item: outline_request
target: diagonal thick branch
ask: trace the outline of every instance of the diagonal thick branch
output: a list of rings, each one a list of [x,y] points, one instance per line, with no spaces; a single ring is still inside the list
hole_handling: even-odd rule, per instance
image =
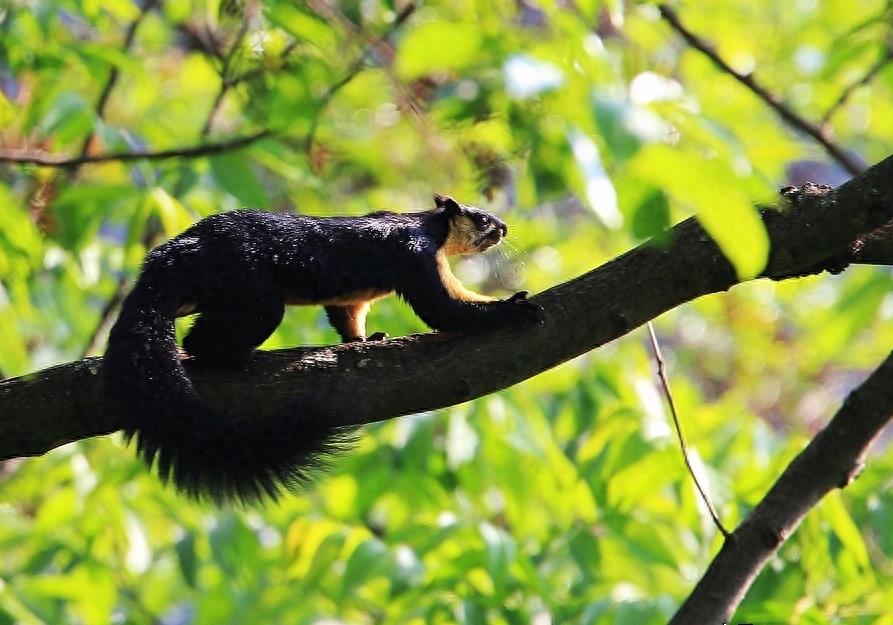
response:
[[[588,273],[546,291],[534,299],[545,308],[546,323],[523,331],[507,330],[471,336],[440,334],[407,337],[380,344],[352,344],[321,348],[301,348],[256,353],[252,374],[224,374],[186,365],[199,391],[226,414],[245,414],[257,419],[279,410],[297,396],[313,402],[338,425],[358,425],[464,402],[513,385],[621,336],[662,313],[701,295],[726,290],[739,281],[732,267],[696,220],[688,219],[672,229],[671,243],[665,249],[645,244]],[[853,241],[893,219],[893,156],[828,194],[807,197],[794,209],[763,213],[772,246],[765,277],[778,277],[818,270],[826,259],[845,254]],[[0,459],[41,454],[66,442],[116,431],[119,426],[104,413],[99,372],[102,359],[89,358],[0,382]]]
[[[750,586],[767,561],[796,529],[808,511],[833,489],[845,487],[860,471],[869,446],[893,416],[893,351],[863,384],[851,393],[825,429],[821,431],[787,468],[768,493],[735,531],[727,539],[701,580],[671,620],[670,625],[695,625],[728,622]]]
[[[661,4],[659,8],[662,17],[669,23],[671,27],[685,39],[688,44],[706,56],[721,70],[738,81],[766,103],[771,108],[791,127],[801,131],[821,145],[827,153],[847,171],[854,175],[862,171],[864,167],[857,159],[831,140],[824,126],[815,124],[797,113],[755,78],[753,74],[744,74],[735,70],[714,50],[712,46],[684,26],[675,11],[669,5]]]

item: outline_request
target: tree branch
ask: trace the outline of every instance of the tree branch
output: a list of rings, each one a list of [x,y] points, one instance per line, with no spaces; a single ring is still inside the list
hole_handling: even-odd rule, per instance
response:
[[[308,153],[313,149],[318,126],[329,104],[337,93],[354,79],[357,74],[363,69],[370,55],[377,46],[385,44],[402,26],[416,10],[416,2],[412,0],[398,14],[387,30],[379,39],[369,42],[362,53],[350,66],[344,76],[329,87],[320,99],[317,110],[307,134],[306,146],[305,148]]]
[[[883,52],[876,61],[861,78],[847,86],[841,93],[836,101],[831,105],[823,116],[819,124],[820,128],[825,129],[829,123],[832,117],[839,109],[843,107],[856,90],[867,85],[889,64],[893,61],[893,42],[886,44]]]
[[[406,337],[379,344],[351,344],[320,348],[302,348],[256,353],[253,374],[237,375],[204,370],[187,363],[188,370],[200,393],[225,413],[257,419],[280,410],[299,395],[317,404],[337,425],[357,425],[464,402],[513,385],[620,336],[673,307],[705,294],[725,290],[739,282],[731,265],[696,220],[689,219],[671,229],[671,243],[663,249],[647,243],[590,272],[538,295],[534,300],[545,308],[546,324],[519,332],[508,329],[474,336],[442,334]],[[0,382],[0,459],[41,454],[65,442],[115,431],[119,426],[104,413],[99,372],[101,359],[89,358]],[[893,156],[828,194],[807,197],[794,209],[763,214],[772,246],[765,277],[788,275],[811,268],[849,248],[851,242],[893,219]]]
[[[270,127],[249,135],[190,146],[153,151],[120,151],[89,155],[83,153],[75,157],[54,155],[41,150],[0,150],[0,163],[27,164],[58,168],[71,168],[87,164],[113,161],[126,162],[140,160],[160,160],[174,158],[192,158],[212,155],[244,148],[262,139],[276,136],[278,132]],[[313,136],[319,116],[332,97],[361,71],[371,51],[371,47],[367,47],[360,56],[352,63],[348,72],[340,79],[331,85],[321,99],[319,112],[304,142],[308,146],[312,144]],[[401,10],[386,32],[377,43],[387,41],[405,22],[414,12],[416,4],[411,2]],[[214,114],[227,90],[247,77],[247,73],[241,76],[224,80],[212,107]],[[212,121],[206,121],[202,131],[204,135],[210,128]]]
[[[99,121],[104,117],[105,109],[113,89],[117,82],[119,75],[119,68],[113,64],[95,107],[96,117]],[[157,5],[160,0],[146,0],[138,15],[129,25],[126,32],[123,47],[123,53],[129,52],[134,40],[138,28],[149,12]],[[93,128],[84,139],[79,153],[82,158],[87,155],[95,135],[95,128]]]
[[[236,84],[228,78],[233,58],[243,40],[249,26],[249,19],[248,15],[243,15],[237,34],[229,50],[222,59],[220,72],[221,82],[218,92],[213,101],[199,135],[202,140],[206,140],[210,133],[224,98],[230,88]],[[81,354],[82,357],[89,355],[99,348],[97,344],[103,331],[109,323],[112,316],[123,301],[128,282],[122,276],[117,282],[114,290],[101,311],[99,319],[89,337]],[[148,248],[157,232],[157,228],[147,225],[140,238],[144,247]],[[181,172],[173,195],[178,196],[185,177],[181,167]]]
[[[851,251],[851,262],[855,264],[884,265],[893,265],[893,222],[874,231],[864,238],[859,240]]]
[[[681,22],[675,11],[669,6],[662,4],[659,9],[662,16],[676,32],[682,36],[688,44],[706,56],[720,69],[737,80],[765,102],[770,107],[789,125],[810,136],[822,146],[830,156],[851,174],[855,175],[864,170],[864,165],[831,140],[824,129],[799,115],[779,98],[756,80],[753,74],[743,74],[737,71],[721,58],[712,46],[686,28]]]
[[[153,151],[120,151],[73,157],[58,156],[39,150],[8,150],[0,151],[0,163],[32,164],[49,167],[73,167],[88,163],[96,163],[112,161],[128,162],[138,160],[157,160],[173,158],[190,158],[213,155],[246,147],[262,139],[274,136],[273,130],[265,129],[249,135],[231,138],[224,141],[204,143],[192,146]]]
[[[220,74],[221,82],[217,93],[212,103],[209,113],[201,130],[200,135],[203,139],[209,135],[213,127],[217,115],[225,97],[229,90],[237,84],[230,76],[232,59],[241,45],[244,38],[248,30],[250,18],[247,13],[242,16],[239,28],[233,42],[221,62]]]
[[[702,485],[690,460],[687,443],[681,425],[667,374],[666,366],[654,328],[653,323],[649,321],[647,327],[654,357],[656,362],[656,373],[669,408],[684,464],[689,475],[697,491],[715,526],[725,538],[731,534],[723,524],[710,498]]]
[[[893,351],[863,384],[850,394],[825,429],[821,431],[787,468],[768,493],[726,541],[697,586],[670,621],[670,625],[703,625],[728,622],[750,586],[767,561],[796,529],[808,511],[833,489],[845,487],[860,471],[868,448],[893,415]]]

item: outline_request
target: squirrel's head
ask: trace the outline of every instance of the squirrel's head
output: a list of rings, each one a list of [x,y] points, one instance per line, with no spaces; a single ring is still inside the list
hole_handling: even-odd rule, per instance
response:
[[[499,243],[507,233],[507,225],[493,214],[473,206],[459,204],[451,197],[434,194],[435,207],[434,212],[443,216],[448,220],[448,232],[446,240],[441,249],[447,255],[479,253]]]

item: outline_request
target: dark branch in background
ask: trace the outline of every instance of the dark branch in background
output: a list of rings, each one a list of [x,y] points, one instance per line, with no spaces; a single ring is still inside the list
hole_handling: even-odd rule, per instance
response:
[[[252,70],[235,76],[230,76],[232,60],[247,32],[249,16],[245,15],[241,23],[238,32],[230,48],[225,54],[221,54],[220,87],[213,101],[200,133],[200,139],[205,140],[212,130],[214,122],[224,98],[230,89],[253,77]],[[113,315],[123,301],[128,282],[123,278],[118,281],[115,289],[101,311],[99,319],[86,344],[81,356],[86,356],[98,350],[98,341]],[[315,129],[318,118],[322,113],[323,108],[335,93],[347,84],[361,71],[373,45],[370,43],[364,50],[361,56],[352,64],[349,72],[338,81],[329,87],[317,116],[313,122],[311,134]],[[377,42],[382,42],[390,38],[415,10],[415,3],[410,3],[398,15],[387,31]],[[280,57],[284,64],[298,42],[293,40],[282,52]],[[148,228],[141,238],[143,245],[148,247],[155,233]],[[308,146],[313,140],[309,134],[306,140]],[[275,136],[270,131],[267,136]],[[233,149],[245,146],[237,145]]]
[[[248,29],[249,23],[249,17],[246,13],[242,19],[236,36],[230,48],[223,58],[220,71],[221,83],[199,136],[203,139],[207,137],[213,127],[214,121],[221,106],[224,98],[231,87],[237,84],[230,79],[231,64],[234,56],[241,44]]]
[[[693,625],[729,622],[737,606],[756,577],[768,560],[794,531],[807,513],[831,490],[847,486],[861,469],[867,449],[893,415],[893,352],[863,384],[850,394],[830,422],[810,443],[786,469],[768,493],[727,540],[699,583],[672,619],[669,625]]]
[[[717,66],[743,84],[777,112],[785,122],[807,134],[821,144],[831,156],[854,176],[865,168],[828,137],[827,122],[834,112],[843,105],[857,88],[870,82],[893,58],[893,47],[887,47],[885,53],[870,69],[863,78],[845,89],[833,106],[829,109],[820,124],[816,125],[796,113],[776,96],[757,82],[752,74],[745,75],[736,71],[718,55],[712,46],[690,31],[683,25],[673,9],[661,4],[660,10],[663,17],[690,45],[704,54]],[[686,467],[715,524],[725,537],[729,536],[691,466],[663,363],[658,342],[650,321],[648,325],[658,369],[658,374],[669,405]],[[893,247],[893,232],[886,231],[884,237],[876,233],[854,243],[844,262],[852,263],[856,262],[869,263],[874,259],[890,258],[889,253]]]
[[[123,302],[128,282],[125,276],[121,276],[118,280],[112,294],[106,302],[102,309],[98,320],[86,343],[84,348],[81,353],[82,357],[88,356],[98,350],[100,337],[112,316],[118,308]]]
[[[380,344],[352,344],[323,348],[304,348],[255,353],[251,374],[219,373],[186,364],[199,392],[224,413],[260,419],[281,410],[300,396],[317,407],[335,425],[363,424],[467,401],[510,386],[623,335],[665,311],[704,294],[726,290],[739,281],[731,264],[695,219],[689,219],[671,229],[669,246],[642,245],[605,265],[532,298],[545,308],[546,324],[521,331],[506,330],[472,336],[439,334],[391,340]],[[89,358],[0,383],[0,458],[41,454],[62,443],[118,430],[120,424],[110,420],[103,409],[99,358]],[[853,241],[893,219],[893,160],[892,156],[830,193],[807,198],[793,210],[765,212],[765,223],[772,247],[764,277],[787,275],[816,266],[848,249]]]
[[[657,374],[670,410],[685,466],[700,496],[708,511],[714,524],[725,538],[731,534],[723,525],[709,497],[700,482],[689,459],[688,448],[681,427],[666,371],[665,364],[653,324],[650,320],[647,325],[653,352],[657,367]]]
[[[137,30],[147,15],[160,4],[161,0],[145,0],[143,5],[137,17],[127,27],[121,51],[126,54],[130,52],[136,37]],[[113,90],[118,80],[120,74],[119,69],[116,65],[112,65],[105,83],[102,88],[95,106],[95,117],[97,121],[102,121],[105,116],[106,108]],[[105,320],[115,309],[123,298],[123,294],[118,292],[123,288],[124,282],[122,278],[119,282],[114,295],[104,308],[101,317]],[[94,124],[83,141],[79,154],[81,158],[87,157],[96,134]],[[81,353],[83,357],[92,349],[101,328],[99,325],[89,338],[87,350]],[[84,163],[73,163],[61,178],[64,180],[66,176],[70,179],[76,175],[78,168]]]
[[[221,60],[221,85],[209,111],[200,133],[200,138],[204,140],[210,133],[215,119],[226,93],[235,83],[227,79],[231,62],[247,31],[249,18],[245,16],[240,24],[239,30],[231,47]],[[99,349],[99,342],[104,330],[119,307],[123,302],[128,284],[127,278],[123,276],[117,281],[114,291],[102,309],[98,320],[86,343],[81,355],[86,357]],[[149,223],[140,238],[141,244],[146,248],[150,247],[152,241],[157,234],[157,229]],[[181,175],[176,186],[181,186],[185,176]],[[179,190],[174,193],[175,197],[181,195]]]
[[[213,155],[246,147],[262,139],[272,136],[272,130],[264,129],[248,135],[215,142],[206,143],[192,146],[153,151],[120,151],[74,157],[67,157],[50,154],[43,151],[25,150],[16,150],[0,151],[0,162],[37,165],[51,167],[65,167],[78,166],[89,163],[99,163],[112,161],[127,162],[142,160],[158,160],[176,158],[193,158]]]
[[[313,119],[306,140],[306,149],[308,153],[312,150],[319,122],[323,116],[328,105],[336,94],[354,78],[364,67],[368,58],[376,46],[388,41],[416,10],[416,2],[410,2],[400,12],[387,30],[377,41],[367,44],[363,52],[351,65],[348,70],[342,78],[330,86],[320,99],[316,114]]]
[[[58,187],[73,179],[83,162],[76,160],[64,166],[64,172],[57,171],[41,180],[36,180],[37,184],[27,201],[34,220],[45,230],[54,219],[47,216],[49,205],[56,197]],[[81,159],[87,158],[95,137],[97,123],[104,119],[106,107],[113,88],[119,76],[119,70],[116,65],[110,64],[109,74],[101,89],[94,110],[95,119],[83,140],[79,154]],[[125,55],[129,52],[134,42],[137,30],[148,13],[159,4],[161,0],[144,0],[145,2],[136,19],[129,24],[126,30],[122,51]],[[20,152],[9,152],[8,154],[20,154],[26,156],[42,155],[40,151],[25,150]],[[2,153],[0,150],[0,162],[3,162]]]
[[[112,65],[108,76],[95,106],[96,118],[101,121],[104,116],[106,107],[112,91],[119,77],[119,70],[116,65]],[[146,0],[138,16],[128,27],[125,36],[123,47],[123,52],[128,54],[133,44],[137,30],[147,14],[159,4],[160,0]],[[95,135],[95,130],[91,130],[84,140],[79,154],[82,158],[87,155]]]
[[[671,620],[671,625],[710,624],[729,621],[751,585],[770,557],[796,528],[807,512],[832,488],[846,486],[861,466],[861,459],[871,442],[893,414],[893,395],[889,381],[893,370],[892,354],[863,386],[854,392],[827,427],[787,469],[770,492],[731,536],[727,535],[724,545],[694,590]],[[847,87],[817,125],[797,114],[749,75],[739,74],[720,58],[712,47],[684,27],[672,9],[662,4],[660,8],[663,17],[689,44],[707,56],[720,68],[746,86],[779,114],[786,123],[802,131],[822,145],[832,158],[855,176],[865,168],[828,138],[827,124],[831,117],[860,86],[867,84],[893,59],[893,46],[888,44],[885,52],[860,80]],[[816,266],[805,269],[804,274],[814,272],[819,267],[838,273],[850,263],[888,264],[893,252],[893,222],[888,221],[857,239],[838,256],[824,259]],[[810,194],[824,193],[817,185],[806,185],[791,198],[795,207]],[[778,274],[775,279],[795,276]]]
[[[824,133],[831,118],[839,109],[843,107],[856,90],[867,85],[889,64],[893,61],[893,43],[888,43],[885,47],[884,51],[874,64],[872,65],[862,78],[854,82],[844,89],[834,104],[831,105],[822,118],[819,124]]]
[[[158,160],[176,158],[193,158],[213,155],[246,147],[264,138],[275,137],[277,133],[272,129],[264,129],[251,134],[216,142],[204,143],[198,145],[154,151],[122,151],[72,157],[59,156],[36,150],[12,150],[0,151],[0,163],[30,164],[49,167],[76,167],[84,164],[114,161],[125,162],[140,160]],[[318,114],[313,123],[310,133],[305,139],[306,144],[312,143],[312,134],[325,107],[335,94],[355,77],[362,69],[371,50],[368,46],[359,58],[351,64],[350,70],[340,79],[330,86],[322,98]],[[408,18],[414,12],[416,5],[412,2],[402,10],[383,37],[388,39]]]
[[[864,170],[864,165],[831,140],[823,128],[807,120],[795,112],[779,98],[758,82],[752,74],[742,74],[734,69],[720,57],[711,45],[687,29],[681,22],[674,10],[663,3],[659,8],[662,16],[671,26],[678,33],[685,39],[688,44],[706,56],[720,69],[734,78],[763,100],[769,106],[788,124],[811,137],[820,144],[832,158],[851,174],[855,175]]]

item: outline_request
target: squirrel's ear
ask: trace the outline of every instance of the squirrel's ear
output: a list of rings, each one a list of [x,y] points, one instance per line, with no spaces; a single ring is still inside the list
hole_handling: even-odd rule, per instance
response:
[[[451,197],[441,195],[435,192],[434,196],[435,206],[439,209],[448,214],[453,214],[461,211],[460,205]]]

